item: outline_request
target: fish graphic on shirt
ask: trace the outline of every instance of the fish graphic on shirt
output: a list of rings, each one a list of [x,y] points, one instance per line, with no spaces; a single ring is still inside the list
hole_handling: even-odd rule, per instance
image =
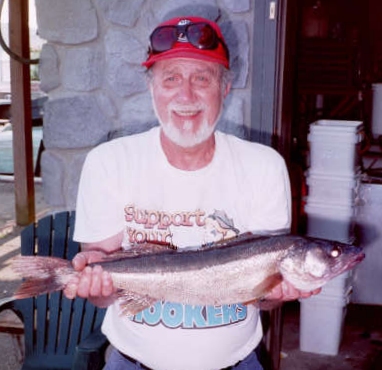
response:
[[[209,231],[212,234],[216,236],[216,240],[227,239],[237,236],[240,232],[234,225],[233,219],[229,218],[225,212],[220,210],[216,210],[205,219],[205,226]]]

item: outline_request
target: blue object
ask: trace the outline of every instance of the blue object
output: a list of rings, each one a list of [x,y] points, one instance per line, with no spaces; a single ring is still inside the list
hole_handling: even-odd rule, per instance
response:
[[[101,369],[104,365],[104,352],[108,344],[106,337],[99,330],[106,310],[98,308],[85,299],[79,298],[72,300],[67,299],[61,291],[32,298],[11,300],[0,304],[0,312],[6,309],[11,309],[24,322],[25,358],[21,370],[41,370],[45,369],[76,370],[94,370]],[[47,216],[38,221],[37,225],[32,224],[23,229],[21,233],[21,255],[54,256],[71,260],[79,250],[79,243],[72,240],[75,216],[75,212],[63,212]]]

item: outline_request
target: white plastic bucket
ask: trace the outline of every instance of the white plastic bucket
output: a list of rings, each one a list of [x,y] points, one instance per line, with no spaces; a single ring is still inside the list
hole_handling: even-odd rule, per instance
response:
[[[348,302],[348,298],[342,295],[336,296],[325,296],[320,294],[309,298],[300,300],[300,350],[307,352],[328,355],[337,355],[342,336],[344,319],[346,314],[346,306]]]
[[[305,207],[305,211],[307,215],[307,235],[316,237],[329,239],[347,243],[351,242],[354,235],[354,227],[355,207],[348,205],[333,205],[315,202],[311,202],[308,196]]]
[[[330,297],[334,297],[332,296],[338,297],[340,296],[345,297],[349,297],[352,290],[352,273],[348,271],[334,278],[324,285],[320,294],[321,296]]]
[[[363,124],[362,125],[362,121],[337,120],[326,120],[324,119],[313,122],[310,126],[310,132],[312,135],[321,134],[335,134],[346,135],[343,137],[352,140],[350,141],[358,142],[362,137],[361,133]]]
[[[375,137],[382,135],[382,83],[377,83],[372,85],[373,100],[371,125],[372,135]]]
[[[362,183],[360,187],[360,204],[357,210],[356,223],[360,242],[360,246],[364,248],[366,258],[354,270],[354,276],[352,301],[356,303],[376,305],[382,305],[382,291],[381,287],[382,281],[382,209],[382,184],[378,183],[372,184],[366,183]]]
[[[317,173],[340,175],[351,175],[358,171],[359,163],[358,146],[363,138],[362,130],[363,126],[361,121],[318,120],[310,125],[310,132],[307,139],[310,143],[310,166],[313,171]]]
[[[337,205],[353,205],[356,201],[360,180],[360,175],[340,176],[333,176],[322,174],[317,174],[312,171],[306,171],[306,183],[308,187],[308,195],[311,203],[321,203]]]

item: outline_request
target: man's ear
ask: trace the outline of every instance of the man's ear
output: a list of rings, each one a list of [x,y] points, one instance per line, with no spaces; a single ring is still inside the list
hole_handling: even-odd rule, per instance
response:
[[[232,83],[230,82],[226,84],[224,92],[223,91],[224,98],[226,98],[230,91],[232,86]]]
[[[151,77],[146,79],[146,83],[148,90],[149,91],[151,96],[153,96],[154,84],[153,78]]]

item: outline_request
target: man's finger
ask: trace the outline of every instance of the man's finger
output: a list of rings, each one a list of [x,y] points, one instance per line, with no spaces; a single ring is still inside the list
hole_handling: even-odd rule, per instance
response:
[[[69,299],[74,299],[77,295],[77,291],[79,279],[76,277],[75,277],[71,279],[63,291],[64,295]]]
[[[92,269],[93,268],[87,267],[82,271],[82,272],[80,277],[78,286],[77,291],[78,296],[85,298],[89,297],[89,292],[91,283],[92,275],[91,277]]]
[[[101,260],[105,257],[105,253],[98,251],[84,251],[79,253],[73,258],[72,262],[73,266],[76,271],[80,271],[84,269],[88,264],[100,261]]]
[[[102,274],[102,279],[103,283],[102,288],[102,295],[105,297],[107,297],[113,294],[114,292],[114,287],[113,282],[110,275],[107,271],[103,271]]]

